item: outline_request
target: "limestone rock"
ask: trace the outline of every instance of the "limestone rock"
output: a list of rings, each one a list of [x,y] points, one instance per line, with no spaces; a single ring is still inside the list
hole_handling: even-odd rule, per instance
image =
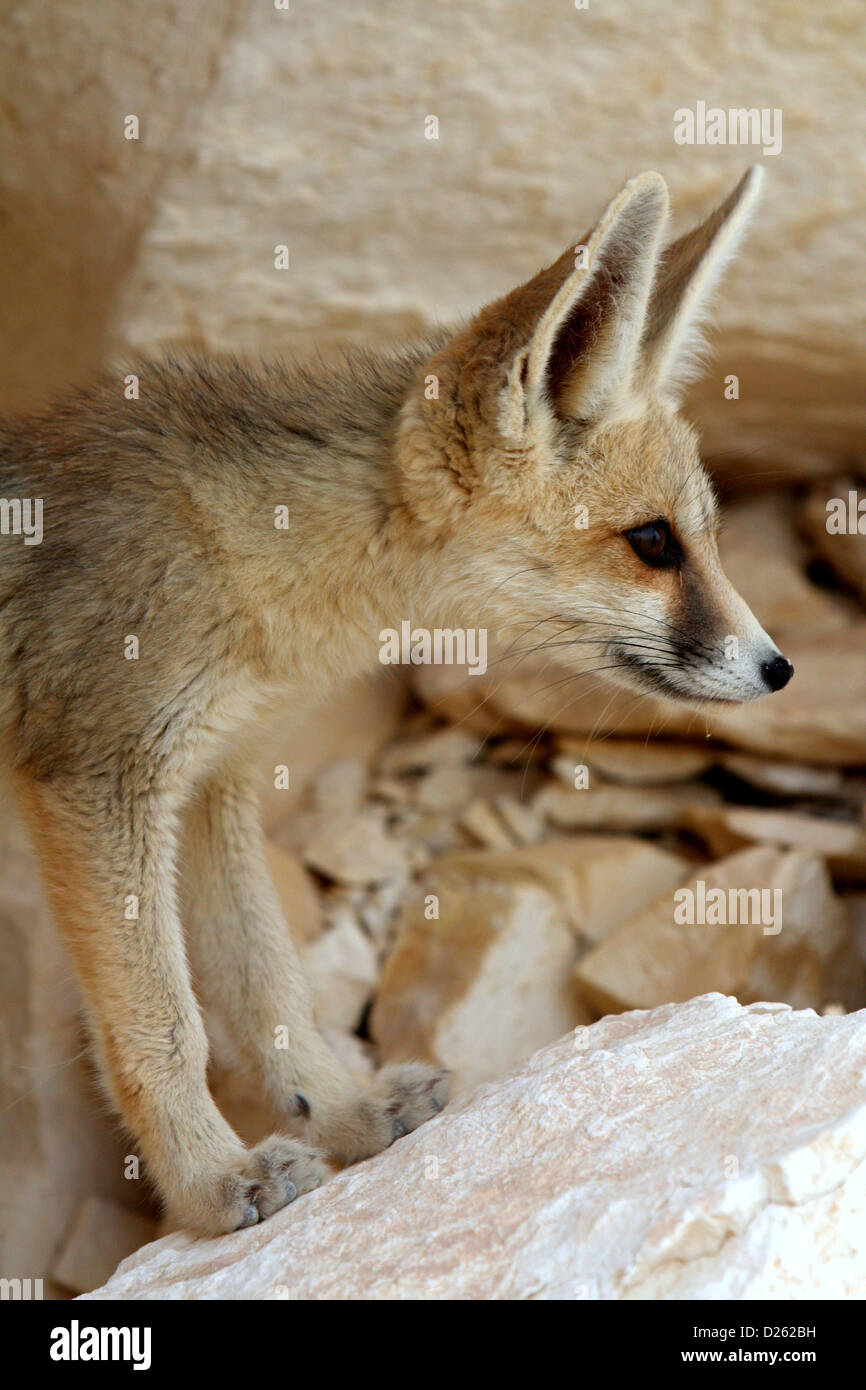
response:
[[[175,1233],[133,1255],[92,1299],[566,1299],[862,1299],[866,1294],[866,1025],[863,1014],[823,1018],[768,1003],[742,1008],[734,1000],[713,995],[605,1020],[546,1047],[509,1075],[450,1104],[443,1113],[369,1162],[346,1170],[261,1225],[211,1241]]]
[[[866,828],[863,824],[803,814],[787,810],[733,806],[702,807],[692,806],[685,813],[681,824],[697,834],[706,842],[713,856],[720,856],[756,842],[806,850],[824,856],[834,874],[849,880],[866,881]]]
[[[403,681],[388,677],[373,681],[355,680],[326,704],[301,719],[292,711],[269,734],[263,734],[262,744],[256,750],[263,824],[267,833],[287,849],[297,849],[297,841],[291,834],[292,823],[313,780],[338,762],[354,758],[366,769],[383,746],[396,732],[406,703],[406,690]],[[288,769],[288,787],[284,787],[285,775],[276,776],[276,768]],[[288,834],[283,833],[288,820]]]
[[[266,842],[266,861],[284,913],[294,939],[299,944],[314,940],[322,930],[321,910],[319,900],[310,877],[297,859],[275,845]]]
[[[48,1279],[53,1259],[81,1199],[98,1196],[129,1206],[146,1201],[145,1182],[124,1179],[124,1157],[129,1150],[107,1112],[96,1086],[82,1020],[82,1003],[69,958],[59,939],[42,892],[36,860],[17,821],[9,819],[11,792],[0,784],[0,867],[0,1189],[0,1276]]]
[[[302,959],[305,973],[313,991],[315,1013],[318,1023],[349,1032],[357,1026],[377,984],[379,975],[376,951],[370,939],[347,911],[317,939],[303,950]]]
[[[810,633],[819,636],[848,625],[852,619],[843,605],[833,596],[807,579],[805,550],[796,533],[794,500],[785,494],[769,493],[736,502],[725,510],[719,546],[723,566],[742,596],[770,635],[782,645],[792,632],[796,638]]]
[[[476,843],[491,849],[507,849],[515,843],[513,835],[493,809],[483,801],[477,799],[468,806],[461,817],[460,823]]]
[[[671,186],[676,236],[722,198],[761,147],[675,146],[674,112],[691,101],[695,73],[713,71],[727,89],[761,94],[785,111],[784,153],[765,157],[769,189],[719,298],[712,367],[693,391],[689,407],[702,429],[705,451],[725,471],[816,473],[863,446],[865,292],[855,271],[860,256],[857,110],[865,79],[857,0],[833,0],[825,6],[755,7],[750,0],[728,0],[723,30],[713,8],[694,12],[675,43],[659,41],[674,31],[681,10],[672,0],[642,10],[612,11],[603,29],[562,0],[540,0],[516,16],[493,0],[466,6],[449,1],[437,22],[420,0],[409,0],[388,32],[390,62],[382,63],[382,31],[375,14],[360,8],[345,17],[328,6],[306,7],[301,21],[270,6],[249,6],[228,38],[205,99],[195,87],[199,118],[173,124],[170,176],[162,181],[118,318],[124,346],[149,347],[165,339],[258,353],[308,347],[311,334],[324,341],[425,331],[505,292],[581,237],[625,176],[660,165]],[[90,188],[97,150],[82,140],[71,163],[70,187]],[[104,11],[90,0],[88,39],[95,52],[114,33]],[[185,54],[204,14],[196,4],[170,54]],[[144,120],[162,117],[163,93],[141,90]],[[290,246],[291,270],[274,271],[274,242]],[[440,116],[441,139],[424,140],[424,113]],[[730,372],[740,381],[737,400],[725,399],[724,382]],[[18,107],[42,128],[32,103],[25,87]],[[56,67],[49,41],[42,39],[43,69]],[[170,32],[160,0],[158,43]],[[272,92],[281,91],[281,120],[274,121]],[[503,88],[504,70],[520,75],[516,87]],[[734,46],[727,36],[745,32],[753,41]],[[833,130],[833,159],[827,159],[827,129]]]
[[[497,852],[468,851],[441,858],[428,872],[423,885],[406,904],[370,1019],[370,1030],[384,1062],[423,1056],[452,1070],[457,1090],[496,1077],[539,1046],[593,1016],[578,1001],[571,974],[577,957],[577,937],[596,939],[683,876],[683,865],[676,857],[642,844],[589,837]]]
[[[585,764],[591,772],[606,780],[628,785],[653,786],[692,780],[710,769],[715,761],[714,750],[695,743],[678,743],[664,740],[610,739],[581,739],[562,737],[556,741],[560,757],[553,761],[552,768],[572,786],[574,767]]]
[[[801,525],[816,551],[842,581],[866,600],[866,521],[857,510],[866,493],[863,482],[851,477],[840,477],[829,482],[814,484],[803,503],[800,512]],[[845,529],[828,530],[828,503],[842,504],[845,515]],[[851,525],[852,519],[856,524],[856,529]]]
[[[425,1057],[453,1071],[455,1091],[500,1075],[508,1067],[592,1016],[580,1006],[572,977],[577,951],[575,938],[558,903],[538,884],[467,874],[439,865],[434,879],[425,885],[425,896],[436,891],[438,919],[426,919],[424,896],[407,905],[399,926],[397,944],[388,959],[370,1021],[370,1031],[383,1062]]]
[[[466,768],[447,764],[428,770],[416,782],[413,794],[413,801],[422,808],[439,811],[458,811],[472,801],[476,792],[475,781]]]
[[[696,911],[692,922],[677,920],[674,892],[663,893],[654,904],[617,928],[579,962],[575,975],[584,998],[601,1011],[617,1011],[685,999],[716,988],[750,1003],[759,999],[783,999],[797,1006],[819,1008],[830,1000],[841,999],[855,1009],[865,1002],[863,969],[857,960],[846,908],[834,893],[823,861],[800,851],[786,853],[766,846],[745,850],[699,870],[684,887],[693,895]],[[726,898],[721,920],[697,905],[714,890],[722,890]],[[734,900],[734,893],[766,889],[766,900]]]
[[[440,728],[433,731],[397,740],[391,743],[379,759],[379,771],[386,776],[393,776],[412,771],[419,771],[446,766],[454,767],[470,763],[476,756],[481,746],[479,740],[460,728]]]
[[[92,1291],[107,1280],[121,1261],[155,1238],[157,1222],[141,1212],[122,1207],[118,1203],[95,1197],[89,1197],[80,1203],[75,1213],[72,1226],[52,1270],[52,1278],[59,1285],[76,1294]]]
[[[152,219],[162,183],[183,158],[184,132],[192,132],[206,93],[216,80],[220,59],[243,17],[244,6],[225,0],[190,0],[182,9],[160,2],[149,6],[146,26],[132,8],[113,15],[96,0],[73,0],[47,24],[39,0],[26,0],[7,11],[0,48],[0,82],[4,95],[4,121],[0,137],[0,162],[4,171],[4,212],[0,234],[4,287],[0,312],[0,393],[3,413],[25,411],[42,405],[63,387],[104,366],[140,239]],[[139,139],[124,138],[127,112],[139,118]]]
[[[533,800],[532,809],[558,828],[588,830],[657,831],[679,827],[690,808],[714,808],[718,798],[711,788],[695,784],[657,787],[624,787],[590,782],[586,788],[576,789],[552,783],[543,788]]]
[[[475,850],[453,852],[434,867],[501,881],[529,879],[545,888],[558,901],[571,928],[581,941],[595,942],[604,938],[612,929],[655,900],[660,893],[682,883],[688,875],[688,861],[641,839],[627,836],[590,834],[554,837],[541,845],[482,853]]]
[[[312,808],[326,815],[339,815],[356,811],[361,807],[367,774],[362,761],[357,757],[345,757],[327,765],[315,777],[311,791]]]
[[[356,813],[327,819],[307,842],[303,852],[304,863],[324,876],[343,884],[367,886],[379,883],[405,870],[406,858],[405,848],[388,832],[383,817],[377,808],[367,807]]]
[[[845,795],[845,783],[842,773],[837,769],[740,753],[723,752],[718,755],[718,761],[723,768],[751,786],[778,796],[797,797],[832,798]]]
[[[545,837],[546,829],[542,819],[531,807],[511,796],[503,796],[496,801],[496,808],[502,821],[517,844],[526,846],[541,842]]]

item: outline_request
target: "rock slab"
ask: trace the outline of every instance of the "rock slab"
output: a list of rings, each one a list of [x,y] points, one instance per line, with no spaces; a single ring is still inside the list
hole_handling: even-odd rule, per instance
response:
[[[545,1048],[505,1078],[477,1089],[385,1153],[338,1176],[261,1226],[208,1242],[175,1233],[135,1253],[91,1299],[424,1299],[863,1298],[866,1285],[866,1014],[822,1018],[775,1004],[742,1005],[722,995],[705,995],[681,1004],[604,1019]]]

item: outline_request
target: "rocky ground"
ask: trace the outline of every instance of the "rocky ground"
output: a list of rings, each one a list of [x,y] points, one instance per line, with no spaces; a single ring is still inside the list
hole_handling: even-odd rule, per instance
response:
[[[866,1030],[859,1018],[820,1018],[772,1004],[747,1006],[714,995],[603,1021],[547,1046],[500,1081],[479,1088],[385,1153],[339,1176],[263,1225],[209,1243],[171,1235],[133,1257],[95,1297],[293,1299],[320,1298],[524,1298],[595,1299],[864,1297],[863,1246],[866,1235]]]

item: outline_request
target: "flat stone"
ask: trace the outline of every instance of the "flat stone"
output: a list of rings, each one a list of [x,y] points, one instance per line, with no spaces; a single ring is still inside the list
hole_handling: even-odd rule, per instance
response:
[[[455,1101],[440,1115],[369,1162],[347,1170],[262,1224],[212,1241],[175,1233],[133,1255],[92,1298],[153,1299],[576,1300],[865,1298],[866,1281],[866,1017],[820,1017],[772,1003],[742,1007],[733,999],[713,995],[608,1019],[560,1039],[502,1078]]]
[[[601,1011],[610,1012],[683,1000],[715,988],[750,1003],[760,999],[783,999],[801,1007],[819,1008],[828,1001],[840,999],[855,1009],[865,1002],[863,970],[858,961],[845,904],[835,895],[824,861],[800,851],[786,852],[762,845],[742,851],[701,869],[684,885],[699,902],[702,882],[706,891],[722,889],[728,903],[736,890],[767,889],[766,915],[738,902],[717,925],[709,911],[692,924],[677,919],[677,901],[671,891],[613,931],[578,963],[575,977],[586,1000]]]
[[[378,808],[368,807],[354,814],[337,816],[318,827],[307,842],[303,852],[304,863],[325,877],[344,884],[365,886],[377,884],[405,870],[406,850],[388,831]]]

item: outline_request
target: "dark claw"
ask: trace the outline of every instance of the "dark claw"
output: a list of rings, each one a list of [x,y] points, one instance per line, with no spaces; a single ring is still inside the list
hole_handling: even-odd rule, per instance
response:
[[[310,1117],[311,1109],[308,1099],[302,1093],[298,1092],[295,1097],[298,1107],[299,1112],[303,1117],[308,1119]]]

